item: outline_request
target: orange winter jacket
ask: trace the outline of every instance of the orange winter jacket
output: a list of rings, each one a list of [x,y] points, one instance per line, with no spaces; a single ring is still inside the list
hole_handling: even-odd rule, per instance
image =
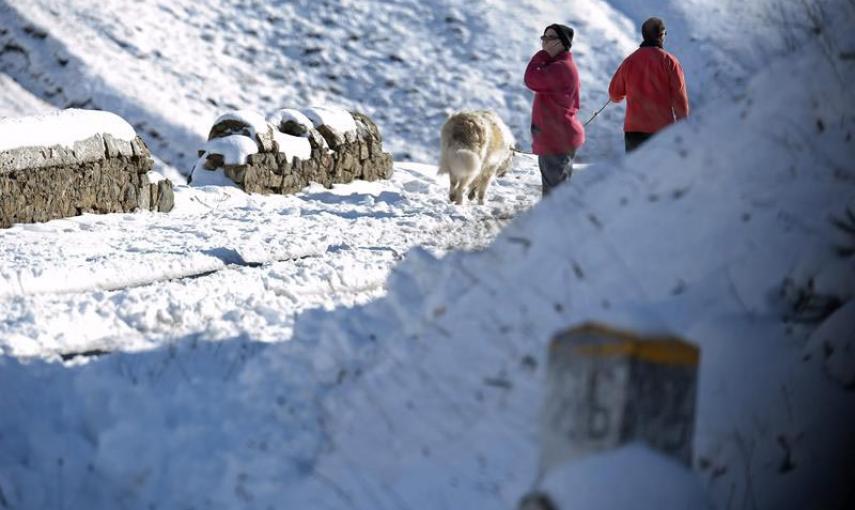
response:
[[[617,102],[627,99],[627,109],[624,127],[625,132],[655,133],[677,120],[685,118],[689,115],[689,105],[684,74],[677,58],[661,48],[653,46],[643,46],[626,58],[615,73],[609,87],[609,95],[612,101]]]

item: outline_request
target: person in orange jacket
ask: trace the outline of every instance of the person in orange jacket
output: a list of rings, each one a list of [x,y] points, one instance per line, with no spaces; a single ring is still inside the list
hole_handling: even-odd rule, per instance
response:
[[[660,130],[676,121],[689,117],[689,105],[684,74],[679,61],[676,57],[663,49],[665,36],[667,32],[663,20],[652,16],[642,24],[641,31],[644,40],[638,49],[625,59],[614,74],[609,87],[609,95],[612,102],[621,102],[626,96],[627,108],[624,126],[626,153],[633,150]]]

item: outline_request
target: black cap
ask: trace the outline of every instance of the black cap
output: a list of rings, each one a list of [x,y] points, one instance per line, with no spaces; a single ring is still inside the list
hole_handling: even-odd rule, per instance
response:
[[[573,28],[564,25],[558,24],[551,24],[544,30],[544,34],[550,28],[554,30],[558,36],[562,43],[565,49],[568,50],[572,47],[572,43],[574,35],[574,31]]]

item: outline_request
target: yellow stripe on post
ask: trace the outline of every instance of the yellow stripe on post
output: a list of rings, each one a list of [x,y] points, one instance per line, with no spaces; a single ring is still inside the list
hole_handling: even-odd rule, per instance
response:
[[[672,365],[697,366],[699,362],[699,354],[698,350],[680,341],[662,340],[640,340],[636,341],[624,341],[608,344],[593,344],[576,346],[574,352],[579,355],[611,357],[616,356],[627,356],[653,363]]]
[[[599,356],[630,356],[650,362],[665,364],[698,366],[700,358],[699,350],[694,346],[675,336],[667,335],[643,335],[595,322],[590,322],[561,332],[551,344],[549,348],[556,348],[559,338],[592,336],[600,341],[575,346],[574,350],[578,355]],[[610,343],[603,343],[601,339],[607,339]]]

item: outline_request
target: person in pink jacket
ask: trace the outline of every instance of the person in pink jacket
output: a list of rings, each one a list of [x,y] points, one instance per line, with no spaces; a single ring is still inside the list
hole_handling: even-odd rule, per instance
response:
[[[544,195],[548,194],[554,187],[570,178],[577,150],[585,141],[584,127],[575,116],[579,110],[580,86],[579,76],[571,51],[574,32],[572,28],[557,23],[547,26],[541,38],[542,49],[533,56],[526,69],[524,80],[527,87],[534,92],[531,129],[532,137],[532,152],[537,155],[542,178],[542,190]]]

